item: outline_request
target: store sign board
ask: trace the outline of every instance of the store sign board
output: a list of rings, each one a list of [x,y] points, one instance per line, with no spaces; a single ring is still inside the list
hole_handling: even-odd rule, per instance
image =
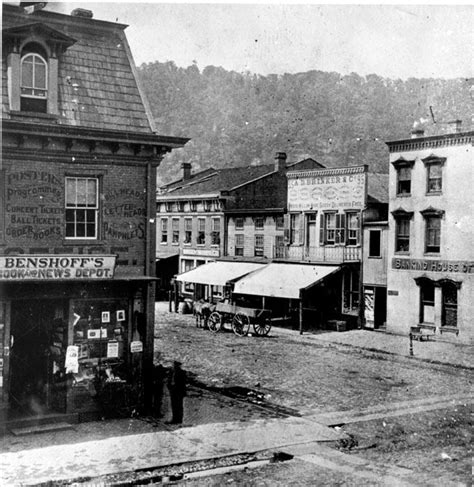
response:
[[[366,182],[367,174],[363,165],[358,167],[326,170],[320,170],[300,171],[288,174],[288,211],[305,211],[312,210],[317,211],[346,209],[363,210],[366,199]]]
[[[73,255],[64,254],[56,255],[51,254],[43,255],[25,255],[14,256],[0,256],[0,281],[50,280],[112,279],[114,275],[116,258],[116,255]]]
[[[183,248],[182,251],[182,255],[192,256],[215,257],[219,257],[219,250],[217,249],[191,249]]]
[[[443,260],[421,259],[393,258],[392,261],[392,269],[399,270],[411,270],[420,271],[441,272],[464,273],[474,273],[474,261],[459,261]]]

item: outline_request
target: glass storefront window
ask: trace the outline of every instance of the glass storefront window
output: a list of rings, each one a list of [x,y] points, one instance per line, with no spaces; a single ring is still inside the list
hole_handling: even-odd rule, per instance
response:
[[[127,379],[126,358],[128,335],[129,312],[127,299],[120,300],[78,300],[73,302],[73,345],[77,347],[78,357],[78,367],[73,372],[73,387],[87,389],[92,395],[96,394],[99,386],[105,383],[125,383]]]

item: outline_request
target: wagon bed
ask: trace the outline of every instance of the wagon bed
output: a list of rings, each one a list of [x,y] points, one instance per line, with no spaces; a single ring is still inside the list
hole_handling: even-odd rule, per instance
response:
[[[232,303],[219,302],[209,317],[208,324],[209,329],[214,332],[218,332],[222,328],[225,323],[231,323],[232,330],[239,336],[247,336],[251,324],[253,326],[254,334],[258,336],[267,336],[271,328],[271,311],[267,309],[246,307],[237,305]]]

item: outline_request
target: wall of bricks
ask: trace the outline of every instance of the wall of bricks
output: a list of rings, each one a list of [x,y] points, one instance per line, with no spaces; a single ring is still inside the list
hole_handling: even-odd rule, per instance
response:
[[[0,244],[0,253],[6,254],[17,253],[37,254],[42,253],[105,253],[118,254],[117,264],[121,265],[144,266],[146,222],[146,168],[137,166],[93,164],[75,164],[72,156],[71,163],[63,164],[53,164],[36,160],[22,160],[4,164],[3,178],[4,182],[0,207],[3,240]],[[74,240],[65,237],[65,176],[84,177],[97,177],[99,181],[99,215],[98,238],[91,240]]]
[[[276,221],[273,215],[260,216],[264,219],[264,225],[263,229],[255,229],[255,217],[243,217],[244,223],[242,230],[236,228],[236,217],[230,217],[228,223],[228,242],[227,255],[232,256],[236,256],[236,235],[244,235],[244,242],[243,257],[255,257],[255,235],[263,235],[264,243],[264,257],[273,258],[273,249],[275,245],[277,236],[284,237],[284,229],[276,229]]]

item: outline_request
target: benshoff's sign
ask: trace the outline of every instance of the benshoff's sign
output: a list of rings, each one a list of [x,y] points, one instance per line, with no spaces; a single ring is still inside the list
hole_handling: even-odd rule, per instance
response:
[[[19,281],[26,280],[62,280],[66,279],[70,280],[93,279],[111,279],[114,275],[116,255],[50,255],[29,255],[7,256],[0,256],[0,281],[11,280]]]
[[[367,189],[367,166],[355,166],[351,167],[332,169],[295,171],[287,173],[288,181],[288,211],[327,210],[349,209],[362,210],[365,206]]]

